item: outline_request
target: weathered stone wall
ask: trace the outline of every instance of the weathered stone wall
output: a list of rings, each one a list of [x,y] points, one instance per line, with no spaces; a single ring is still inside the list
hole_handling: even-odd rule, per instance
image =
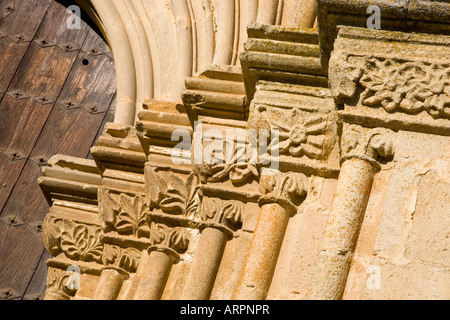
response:
[[[396,153],[391,167],[376,177],[365,219],[361,231],[344,298],[357,299],[449,299],[449,267],[450,257],[448,252],[449,244],[449,218],[448,203],[450,139],[428,134],[399,131],[397,139]],[[379,288],[370,290],[365,284],[376,271],[370,270],[366,272],[369,266],[379,267],[380,283]]]

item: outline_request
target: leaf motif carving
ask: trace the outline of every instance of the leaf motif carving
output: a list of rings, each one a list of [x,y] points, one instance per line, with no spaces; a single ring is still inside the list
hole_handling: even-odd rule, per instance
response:
[[[186,183],[187,193],[187,199],[185,207],[185,216],[188,217],[193,217],[197,215],[198,213],[198,207],[199,203],[198,194],[197,192],[199,183],[197,175],[193,173],[191,173],[188,178]]]
[[[224,220],[228,220],[231,224],[237,224],[241,222],[242,222],[242,215],[244,210],[244,206],[242,202],[235,200],[229,200],[224,203],[223,208],[223,218]]]
[[[64,270],[51,267],[49,269],[48,267],[47,284],[47,290],[53,290],[60,291],[70,296],[74,296],[77,290],[73,288],[69,288],[66,284],[66,281],[71,275],[72,274]]]
[[[151,205],[152,208],[160,208],[163,212],[176,215],[191,216],[196,215],[197,199],[196,195],[199,182],[197,176],[193,173],[185,180],[175,173],[169,172],[164,175],[165,181],[163,177],[163,173],[159,173],[153,168],[147,170],[147,177],[151,183],[155,183],[155,187],[152,186]]]
[[[100,240],[102,233],[101,228],[93,226],[91,227],[85,225],[77,224],[71,221],[61,221],[64,225],[63,230],[60,235],[60,248],[68,258],[75,260],[80,260],[88,262],[93,261],[99,262],[101,263],[103,247]]]
[[[154,245],[159,245],[167,247],[172,249],[180,253],[186,250],[188,246],[189,242],[190,236],[188,232],[185,228],[181,227],[170,227],[166,225],[157,223],[152,223],[151,225],[150,242]]]
[[[57,255],[61,252],[60,243],[60,239],[61,229],[60,227],[62,219],[58,219],[47,215],[44,220],[43,236],[44,244],[49,253],[53,256]]]
[[[263,195],[260,199],[260,204],[265,203],[276,202],[286,206],[289,211],[296,211],[296,205],[300,203],[300,200],[306,195],[308,186],[308,179],[304,174],[293,172],[282,173],[284,172],[278,172],[278,173],[266,176],[260,183],[260,190]]]
[[[146,214],[148,207],[145,203],[143,197],[139,196],[129,196],[124,194],[120,194],[120,212],[118,213],[114,227],[118,233],[139,236],[139,232],[146,224]]]
[[[256,164],[248,162],[241,162],[243,163],[219,164],[207,164],[199,165],[198,168],[203,183],[221,182],[229,179],[231,181],[236,184],[248,181],[253,177],[258,177],[259,173]]]
[[[424,110],[430,114],[433,118],[445,118],[450,119],[450,66],[447,64],[441,64],[417,61],[402,61],[398,59],[370,57],[365,61],[365,65],[363,69],[363,74],[359,82],[364,89],[365,89],[361,96],[361,104],[372,107],[381,107],[390,113],[398,111],[402,111],[411,114],[416,114]]]
[[[165,192],[162,195],[162,199],[159,205],[162,210],[169,213],[174,214],[183,214],[185,211],[185,204],[187,196],[188,196],[185,184],[181,178],[174,174],[170,172],[169,178]]]
[[[236,224],[242,222],[242,217],[244,209],[244,205],[241,201],[235,200],[224,200],[217,198],[203,197],[201,211],[200,209],[199,215],[203,221],[211,221],[216,222],[222,224],[227,221],[232,224]]]
[[[161,244],[165,238],[165,234],[167,233],[168,227],[162,224],[156,223],[151,223],[150,228],[150,242],[154,245]]]
[[[178,252],[180,252],[184,251],[188,248],[189,240],[189,234],[185,228],[179,227],[178,227],[171,229],[168,235],[168,246]]]
[[[146,214],[148,207],[143,197],[138,195],[128,195],[124,193],[120,193],[110,190],[102,189],[99,191],[100,205],[100,212],[103,219],[103,226],[106,232],[115,231],[120,234],[137,236],[138,237],[143,236],[146,234],[143,230],[146,224]]]
[[[130,272],[135,272],[137,268],[139,261],[141,257],[141,253],[138,249],[132,248],[123,248],[116,245],[109,244],[105,244],[104,251],[104,265],[111,265],[116,267],[121,268]]]
[[[105,231],[108,232],[113,229],[116,222],[116,217],[119,212],[120,208],[120,198],[119,194],[111,192],[105,189],[100,188],[99,191],[99,205],[100,213],[102,217]]]

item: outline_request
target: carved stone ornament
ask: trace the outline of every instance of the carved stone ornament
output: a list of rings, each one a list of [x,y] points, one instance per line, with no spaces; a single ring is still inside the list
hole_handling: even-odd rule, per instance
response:
[[[67,258],[72,260],[90,262],[94,261],[98,263],[102,263],[103,246],[101,242],[101,237],[104,231],[99,226],[82,224],[58,218],[47,216],[45,220],[44,237],[47,250],[54,256],[63,253]]]
[[[364,106],[373,107],[380,107],[390,113],[399,111],[409,114],[416,114],[425,111],[435,119],[439,118],[450,119],[450,64],[445,64],[426,61],[411,61],[394,58],[370,57],[358,57],[350,55],[339,58],[333,57],[334,61],[331,65],[333,72],[330,72],[330,82],[332,90],[334,96],[341,100],[350,99],[356,94],[358,86],[363,90],[359,98],[360,103]]]
[[[185,217],[191,217],[197,215],[198,205],[198,198],[197,194],[198,184],[198,179],[195,174],[190,174],[185,181],[181,176],[171,172],[151,167],[146,167],[146,178],[148,186],[148,196],[151,209],[159,209],[168,214],[181,215]]]
[[[259,204],[262,205],[268,203],[280,203],[291,215],[297,211],[297,207],[304,199],[307,193],[308,183],[308,178],[303,173],[287,172],[288,173],[280,172],[273,174],[267,174],[262,177],[260,183],[260,192],[263,194],[259,200]]]
[[[330,134],[329,129],[331,121],[329,113],[322,113],[303,110],[299,107],[289,108],[280,108],[261,104],[253,103],[250,107],[250,117],[248,121],[250,127],[256,130],[259,134],[261,129],[265,129],[271,142],[267,147],[269,154],[272,149],[274,142],[278,142],[280,155],[289,155],[295,157],[300,157],[305,156],[311,159],[326,159],[333,148],[334,143],[333,134]],[[279,130],[279,142],[272,138],[270,132],[274,129]]]
[[[104,254],[103,261],[104,259],[104,264],[108,266],[113,266],[125,270],[129,272],[135,272],[137,268],[141,255],[141,251],[131,247],[127,248],[123,248],[119,246],[110,244],[104,244]]]
[[[148,210],[148,205],[146,204],[143,196],[120,193],[104,189],[99,189],[100,207],[100,211],[103,219],[104,227],[106,232],[115,231],[123,235],[131,235],[138,238],[148,236],[148,226],[146,220],[146,214]]]
[[[161,248],[167,248],[172,250],[177,253],[181,253],[185,251],[188,247],[190,238],[190,235],[186,228],[180,227],[171,227],[165,224],[161,223],[156,223],[152,222],[150,225],[151,230],[150,235],[150,241],[153,246]]]
[[[251,181],[259,176],[259,173],[256,164],[246,163],[233,163],[229,164],[225,163],[219,163],[215,164],[210,164],[196,165],[194,170],[198,173],[201,179],[202,183],[208,183],[221,182],[229,180],[234,184],[245,183]]]
[[[235,225],[242,222],[242,218],[244,211],[244,205],[241,201],[235,200],[226,200],[218,198],[203,197],[201,207],[199,211],[199,215],[203,221],[208,221],[228,225]]]
[[[346,124],[345,123],[341,140],[341,148],[342,152],[341,163],[347,159],[356,157],[369,162],[378,169],[380,169],[380,163],[390,159],[395,153],[395,143],[396,135],[394,131],[384,128],[366,128],[356,125]]]
[[[46,293],[52,292],[67,299],[67,300],[74,296],[78,288],[72,286],[70,281],[73,274],[72,272],[61,269],[55,268],[49,268],[47,278],[47,289]]]

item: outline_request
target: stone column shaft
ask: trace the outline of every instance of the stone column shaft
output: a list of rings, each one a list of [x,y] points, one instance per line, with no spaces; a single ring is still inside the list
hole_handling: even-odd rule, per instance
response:
[[[138,286],[133,300],[160,300],[171,270],[174,260],[173,256],[164,252],[156,251],[151,251],[148,258],[144,273]]]
[[[341,299],[344,289],[352,257],[354,251],[370,193],[376,169],[367,161],[357,158],[352,158],[345,161],[342,166],[338,181],[337,191],[334,196],[325,232],[321,251],[319,254],[319,261],[312,281],[311,288],[308,294],[308,298],[313,299],[327,300],[334,299]]]
[[[276,203],[270,203],[262,205],[260,214],[252,240],[244,269],[239,286],[233,298],[237,300],[263,300],[267,295],[272,279],[280,250],[289,219],[289,214],[284,207]]]
[[[92,299],[95,300],[115,300],[119,294],[121,287],[123,283],[126,278],[125,272],[117,268],[106,267],[102,272],[98,283]]]
[[[187,278],[184,291],[181,297],[181,300],[205,300],[209,299],[220,264],[227,241],[228,236],[221,230],[211,227],[207,227],[202,231],[197,250],[195,254],[194,260]]]

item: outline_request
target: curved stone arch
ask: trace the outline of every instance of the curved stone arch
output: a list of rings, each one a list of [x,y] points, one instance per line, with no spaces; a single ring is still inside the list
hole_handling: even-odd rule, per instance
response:
[[[137,114],[141,110],[143,102],[152,99],[178,102],[185,87],[185,79],[206,69],[212,64],[223,65],[239,65],[239,57],[247,37],[246,25],[253,22],[286,26],[313,27],[315,18],[315,0],[309,0],[110,0],[77,0],[77,2],[98,26],[111,47],[116,65],[117,79],[117,103],[114,123],[133,125]]]

